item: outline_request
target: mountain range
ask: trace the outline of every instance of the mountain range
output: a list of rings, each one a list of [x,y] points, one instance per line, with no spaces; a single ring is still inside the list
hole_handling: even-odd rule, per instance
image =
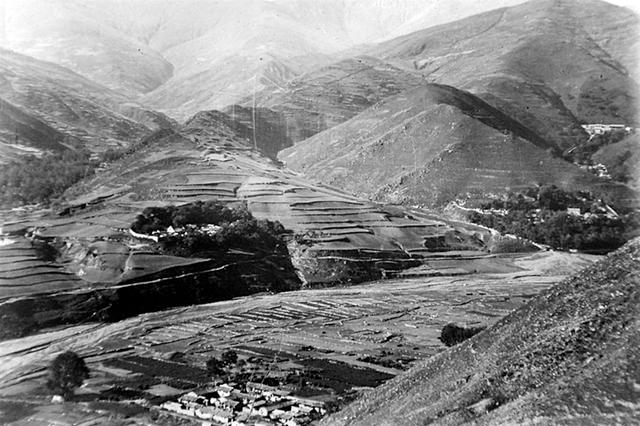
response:
[[[397,306],[403,304],[402,291],[414,285],[427,303],[420,315],[403,307],[379,314],[380,330],[367,330],[368,314],[354,322],[330,310],[353,309],[310,301],[328,315],[316,327],[332,343],[349,334],[355,341],[349,350],[313,348],[314,338],[296,319],[291,327],[304,334],[305,347],[290,343],[288,351],[321,353],[322,361],[371,365],[399,376],[323,421],[334,424],[580,423],[584,421],[626,423],[637,419],[637,386],[630,371],[638,360],[638,239],[568,280],[534,297],[542,287],[518,279],[533,270],[546,289],[552,282],[539,264],[555,259],[549,269],[575,270],[582,262],[571,253],[511,253],[545,247],[464,220],[450,212],[465,211],[485,215],[484,201],[506,197],[533,208],[521,212],[522,221],[541,218],[543,192],[551,205],[569,189],[585,209],[552,208],[565,240],[571,240],[570,223],[596,227],[577,237],[623,239],[615,226],[633,224],[640,205],[640,151],[638,128],[640,17],[629,9],[596,0],[450,0],[8,0],[0,5],[0,164],[7,165],[1,193],[14,196],[19,188],[46,189],[34,175],[42,172],[60,190],[37,206],[18,196],[23,204],[0,212],[0,340],[27,337],[16,347],[35,348],[70,325],[86,327],[136,316],[147,332],[155,328],[142,313],[250,296],[257,307],[266,293],[349,285],[376,280]],[[435,326],[466,302],[490,327],[465,343],[420,362],[403,335],[407,327],[416,339],[435,340]],[[223,349],[212,344],[196,355],[177,352],[188,342],[170,336],[163,344],[96,341],[112,356],[157,356],[179,369]],[[123,387],[97,381],[110,405],[97,405],[103,414],[148,391],[185,390],[179,381],[139,383],[127,373]],[[8,393],[40,397],[28,414],[46,419],[41,381],[45,365],[33,364],[26,371],[38,371]],[[224,209],[214,223],[191,218],[195,210],[238,208],[232,221]],[[269,333],[253,320],[261,315],[254,309],[247,318],[230,311],[252,333]],[[380,344],[381,358],[363,357],[362,342]],[[443,305],[437,293],[454,287],[460,295]],[[392,353],[409,355],[390,367],[379,360]],[[283,319],[300,307],[294,303],[271,314]],[[229,333],[222,322],[196,333]],[[71,173],[62,180],[55,172],[66,165]],[[135,225],[146,220],[158,228],[142,230]],[[258,240],[269,229],[273,247]],[[294,380],[316,377],[313,367]],[[108,375],[129,371],[102,366]],[[526,298],[529,303],[499,321]],[[16,353],[9,342],[0,356]],[[401,374],[405,358],[415,367]],[[0,401],[0,417],[8,405],[13,401]]]
[[[368,41],[385,39],[503,5],[515,4],[519,0],[500,0],[488,5],[466,0],[447,2],[446,8],[436,1],[403,0],[371,1],[357,0],[296,1],[238,0],[207,1],[195,0],[177,2],[169,0],[110,1],[58,0],[47,2],[30,0],[6,2],[4,35],[0,45],[40,59],[55,62],[110,88],[131,95],[144,94],[145,103],[174,117],[184,119],[200,110],[218,108],[233,103],[257,89],[281,85],[291,77],[311,68],[318,63],[331,61],[330,56]]]
[[[2,148],[8,157],[50,149],[83,147],[94,153],[125,147],[154,131],[191,119],[198,111],[218,109],[230,116],[259,150],[310,177],[379,201],[438,207],[456,198],[475,198],[553,181],[566,189],[588,190],[629,204],[635,198],[629,182],[617,182],[592,175],[566,159],[568,153],[590,140],[581,125],[589,122],[637,126],[637,59],[634,53],[640,45],[640,19],[632,11],[596,0],[541,0],[524,3],[505,1],[482,6],[463,0],[442,7],[433,2],[405,1],[364,2],[359,0],[206,2],[196,1],[57,1],[41,1],[7,2],[1,50],[3,117]],[[606,159],[622,158],[630,145],[609,147]],[[358,179],[346,179],[347,171],[356,173]],[[504,160],[492,161],[499,152]]]

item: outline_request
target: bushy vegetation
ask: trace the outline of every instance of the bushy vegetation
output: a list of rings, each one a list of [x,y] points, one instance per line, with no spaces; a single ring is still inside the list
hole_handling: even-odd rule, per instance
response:
[[[446,346],[450,347],[458,344],[472,337],[487,328],[485,327],[464,327],[451,323],[444,325],[439,338]]]
[[[228,369],[234,366],[238,363],[238,357],[236,352],[232,350],[228,350],[222,353],[221,358],[211,357],[206,362],[206,367],[209,374],[213,376],[219,376],[227,374],[227,369]]]
[[[98,163],[90,159],[90,154],[86,151],[73,151],[69,150],[61,153],[47,154],[39,158],[34,156],[26,156],[5,165],[0,173],[0,206],[6,208],[39,203],[47,205],[62,195],[67,188],[84,178],[93,174]]]
[[[530,189],[521,193],[510,193],[507,197],[493,200],[481,205],[480,209],[484,212],[471,212],[468,217],[472,222],[539,243],[548,245],[556,249],[575,249],[584,251],[607,252],[617,249],[636,234],[640,224],[640,218],[636,212],[618,216],[609,214],[605,203],[595,199],[590,193],[565,191],[554,186],[544,186]],[[572,214],[568,212],[569,208],[579,209],[579,214]]]
[[[513,237],[499,236],[492,241],[489,245],[489,251],[492,253],[520,253],[537,251],[539,249],[528,240],[520,237]]]
[[[62,395],[65,399],[69,399],[73,396],[75,388],[79,387],[89,376],[89,371],[83,359],[72,351],[68,351],[57,356],[52,362],[48,370],[48,374],[47,387],[58,395]]]
[[[67,150],[62,152],[48,153],[40,157],[32,156],[24,156],[3,166],[0,172],[0,208],[9,208],[31,204],[42,204],[46,206],[57,200],[68,188],[81,180],[94,174],[97,167],[103,162],[113,162],[159,140],[172,134],[172,129],[161,129],[133,143],[129,147],[117,149],[109,149],[101,155],[99,159],[91,159],[91,153],[85,149]]]
[[[231,248],[259,249],[267,251],[279,251],[285,248],[283,237],[285,229],[278,221],[260,220],[254,218],[244,205],[231,209],[218,201],[200,202],[179,206],[155,207],[146,208],[136,219],[132,226],[133,231],[147,235],[161,233],[159,245],[164,253],[183,257],[204,256]],[[219,227],[214,233],[202,228],[208,225],[215,225]],[[179,231],[173,234],[162,234],[171,226]]]

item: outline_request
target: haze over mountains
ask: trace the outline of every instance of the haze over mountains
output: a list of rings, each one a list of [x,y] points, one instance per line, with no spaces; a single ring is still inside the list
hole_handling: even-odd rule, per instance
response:
[[[175,2],[170,0],[112,1],[6,1],[3,37],[0,45],[37,58],[57,63],[110,88],[132,95],[144,94],[148,104],[182,120],[202,109],[220,108],[264,87],[276,87],[318,63],[329,63],[331,55],[360,44],[389,38],[503,5],[516,4],[519,0],[496,0],[489,5],[465,0],[447,2],[445,8],[437,1],[397,0],[372,2],[361,0],[289,1],[243,0],[207,1],[195,0]]]

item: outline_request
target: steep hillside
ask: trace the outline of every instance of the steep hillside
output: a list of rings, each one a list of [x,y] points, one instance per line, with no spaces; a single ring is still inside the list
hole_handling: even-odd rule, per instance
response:
[[[0,98],[0,163],[18,158],[22,155],[38,155],[45,151],[58,151],[68,149],[63,144],[65,136],[35,117],[22,111],[18,108]]]
[[[609,173],[614,179],[626,182],[632,187],[640,190],[640,136],[636,133],[626,137],[622,141],[601,147],[592,157],[593,162],[605,165]]]
[[[289,166],[310,176],[353,193],[387,202],[435,206],[444,204],[456,198],[481,198],[487,194],[502,193],[539,184],[556,184],[567,188],[590,190],[601,193],[616,194],[619,199],[632,198],[630,189],[599,178],[553,155],[561,149],[551,141],[542,138],[525,126],[475,96],[448,86],[429,84],[385,100],[348,121],[304,141],[282,152],[279,157]]]
[[[384,98],[424,84],[422,78],[409,72],[403,71],[384,62],[370,57],[355,57],[326,66],[300,76],[274,91],[265,90],[257,94],[255,100],[251,97],[244,100],[242,104],[247,107],[255,105],[273,110],[279,113],[286,124],[287,136],[295,143],[343,122]]]
[[[637,365],[640,361],[639,341],[640,337],[640,294],[637,283],[640,278],[640,240],[636,239],[603,260],[537,296],[527,304],[477,336],[458,346],[424,361],[405,374],[368,393],[345,410],[329,418],[324,424],[339,425],[358,425],[489,424],[493,425],[533,423],[552,424],[635,424],[639,418]]]
[[[429,81],[451,85],[475,94],[509,114],[545,139],[553,141],[564,150],[586,137],[577,124],[581,122],[636,123],[636,102],[638,90],[637,82],[629,75],[638,67],[634,54],[640,42],[640,20],[632,11],[599,1],[543,0],[492,11],[404,36],[368,49],[366,53],[420,73]]]
[[[14,243],[3,246],[2,276],[0,280],[0,315],[8,325],[5,337],[60,323],[74,323],[88,318],[111,319],[170,306],[200,303],[268,290],[355,283],[392,275],[403,269],[420,265],[428,259],[443,260],[458,273],[469,273],[474,268],[465,259],[485,256],[485,243],[490,237],[488,230],[472,225],[450,223],[435,216],[415,213],[358,199],[330,187],[312,183],[252,150],[253,140],[244,137],[246,127],[220,112],[211,111],[197,114],[176,132],[164,129],[138,143],[135,152],[67,192],[68,206],[58,213],[38,212],[21,216],[8,212],[4,213],[2,230]],[[179,257],[161,252],[148,239],[128,232],[135,218],[147,207],[185,204],[215,199],[231,205],[246,204],[249,211],[258,219],[278,220],[288,231],[286,249],[274,254],[249,246],[208,257]],[[449,273],[425,266],[427,274]]]
[[[172,126],[170,122],[164,115],[149,110],[130,101],[125,97],[58,65],[0,49],[0,83],[3,98],[24,112],[38,119],[59,133],[81,141],[91,151],[100,152],[112,146],[127,145],[131,142],[160,128]],[[4,122],[2,131],[10,135],[16,133],[10,122]]]

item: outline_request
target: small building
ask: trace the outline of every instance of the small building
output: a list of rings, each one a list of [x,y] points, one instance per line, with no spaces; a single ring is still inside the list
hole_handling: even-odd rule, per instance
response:
[[[567,214],[571,215],[572,216],[581,216],[581,212],[580,208],[576,208],[570,207],[568,208],[567,209]]]
[[[291,407],[291,412],[294,413],[304,414],[308,414],[316,410],[312,407],[304,405],[295,405]]]
[[[278,391],[278,388],[260,383],[252,382],[248,382],[246,385],[247,390],[256,392],[260,392],[263,394],[272,394],[277,391]]]
[[[269,417],[271,413],[275,410],[283,410],[284,408],[288,408],[295,404],[294,403],[293,401],[285,401],[274,404],[262,406],[258,410],[258,414],[262,416],[263,417]]]
[[[215,389],[220,396],[223,397],[229,397],[234,390],[234,387],[231,386],[227,384],[221,384]]]
[[[250,402],[242,408],[242,412],[245,413],[257,413],[260,408],[266,404],[266,401],[262,400],[255,400],[257,401]]]
[[[213,407],[205,406],[206,407],[201,407],[195,410],[195,415],[200,418],[203,419],[213,419],[214,416],[219,410]]]
[[[231,397],[244,403],[246,403],[255,399],[256,397],[255,395],[237,390],[234,390],[231,395],[230,397]]]
[[[297,418],[293,418],[286,420],[285,425],[288,426],[300,426],[308,423],[312,420],[308,417],[299,417]]]
[[[234,416],[232,412],[219,410],[218,412],[213,415],[213,420],[223,424],[228,424],[232,422]]]
[[[309,398],[305,398],[293,396],[289,398],[296,403],[300,405],[316,408],[324,408],[325,404],[325,402],[320,400]]]

